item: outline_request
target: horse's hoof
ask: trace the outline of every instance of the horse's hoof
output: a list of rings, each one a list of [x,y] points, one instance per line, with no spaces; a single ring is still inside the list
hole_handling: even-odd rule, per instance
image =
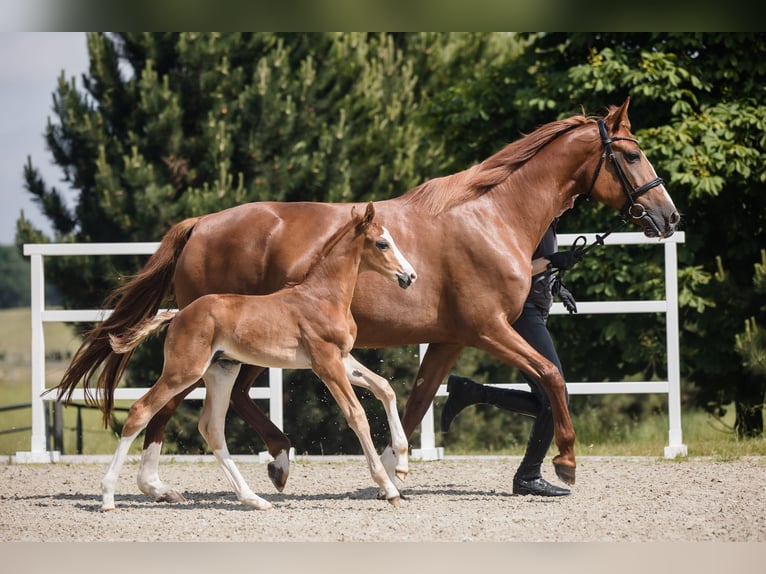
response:
[[[182,494],[175,490],[171,490],[156,498],[156,502],[179,503],[186,502],[185,498]]]
[[[268,463],[267,468],[268,476],[278,491],[282,493],[289,475],[289,457],[286,451],[282,450],[275,458],[274,460]]]
[[[404,482],[409,472],[405,471],[397,471],[395,474],[396,478],[402,482]]]
[[[115,507],[113,506],[109,507],[101,507],[100,510],[102,512],[110,512],[115,511]]]
[[[398,495],[394,497],[386,500],[393,506],[397,508],[401,506],[401,499]]]
[[[570,485],[575,484],[575,479],[576,469],[572,467],[565,466],[554,462],[554,467],[556,474],[565,484]]]

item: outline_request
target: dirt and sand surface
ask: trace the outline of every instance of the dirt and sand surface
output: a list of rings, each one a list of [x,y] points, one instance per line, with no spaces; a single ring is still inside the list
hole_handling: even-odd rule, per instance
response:
[[[437,461],[412,461],[400,508],[376,499],[376,491],[362,457],[297,457],[284,493],[277,493],[267,478],[266,465],[244,457],[237,463],[253,489],[275,505],[270,511],[253,511],[239,503],[212,457],[191,462],[164,459],[160,475],[183,492],[188,502],[174,505],[156,503],[139,492],[135,484],[137,462],[126,463],[116,490],[116,511],[100,512],[100,481],[109,461],[66,457],[54,464],[0,464],[0,552],[2,573],[152,573],[269,572],[305,574],[371,574],[397,572],[469,574],[473,571],[530,574],[547,573],[590,574],[762,572],[766,550],[766,457],[741,458],[737,460],[579,457],[576,483],[569,497],[549,499],[511,495],[511,481],[518,457],[450,457]],[[552,466],[546,462],[546,476],[553,480]]]
[[[253,511],[239,503],[215,461],[175,462],[167,458],[160,465],[162,479],[183,491],[188,502],[174,505],[157,503],[140,493],[134,483],[138,466],[134,459],[124,466],[116,492],[116,511],[100,512],[100,483],[107,462],[61,462],[50,464],[0,464],[0,538],[4,541],[90,542],[94,541],[389,542],[473,541],[478,542],[766,542],[766,457],[743,458],[738,460],[580,457],[571,496],[554,499],[511,495],[511,479],[519,459],[512,457],[450,457],[437,461],[412,461],[400,508],[376,499],[376,491],[363,458],[299,457],[291,464],[291,474],[284,492],[278,493],[268,480],[265,463],[241,461],[237,463],[254,491],[274,504],[270,511]],[[546,463],[546,476],[553,481],[552,465]]]

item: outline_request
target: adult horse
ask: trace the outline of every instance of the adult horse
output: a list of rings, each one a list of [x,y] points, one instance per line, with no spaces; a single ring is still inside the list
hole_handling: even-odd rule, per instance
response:
[[[663,238],[672,235],[680,217],[663,184],[631,133],[627,100],[619,107],[611,106],[604,118],[579,115],[545,124],[480,163],[458,173],[430,180],[401,196],[376,203],[376,219],[390,230],[419,273],[419,286],[405,302],[391,286],[374,276],[361,277],[351,307],[358,326],[357,346],[370,348],[429,343],[401,420],[408,438],[420,423],[439,386],[465,347],[476,347],[536,378],[550,397],[558,454],[552,459],[557,475],[567,484],[575,483],[575,434],[568,411],[564,381],[556,367],[529,346],[511,326],[519,314],[531,283],[531,255],[549,224],[579,196],[592,197],[639,225],[647,236]],[[126,358],[112,354],[107,335],[135,325],[158,310],[173,287],[176,304],[182,307],[206,293],[269,293],[302,276],[313,256],[308,246],[327,234],[344,216],[348,204],[257,202],[181,222],[169,230],[158,249],[138,275],[113,293],[114,313],[87,336],[60,383],[60,394],[95,375],[101,365],[107,378],[124,369]],[[282,490],[289,472],[288,439],[247,395],[259,368],[240,375],[232,395],[232,406],[256,429],[274,458],[267,470],[276,487]],[[139,482],[161,484],[157,467],[164,426],[182,397],[156,415],[147,428]],[[172,489],[163,484],[166,500],[173,500]]]

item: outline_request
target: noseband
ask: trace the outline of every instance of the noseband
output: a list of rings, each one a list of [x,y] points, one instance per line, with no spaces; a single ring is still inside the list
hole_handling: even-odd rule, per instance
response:
[[[647,216],[645,207],[635,201],[639,197],[651,189],[664,183],[662,178],[658,177],[637,188],[633,188],[632,184],[628,181],[623,169],[618,161],[612,148],[612,142],[623,140],[630,141],[638,144],[638,140],[633,138],[620,136],[609,138],[603,119],[599,118],[597,122],[602,144],[602,152],[586,198],[590,199],[596,182],[606,158],[610,159],[614,166],[620,180],[627,199],[620,212],[623,217],[627,216],[633,219],[641,219]]]

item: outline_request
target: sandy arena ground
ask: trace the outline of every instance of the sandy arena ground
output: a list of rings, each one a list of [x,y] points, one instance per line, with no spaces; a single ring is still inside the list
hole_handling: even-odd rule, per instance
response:
[[[709,459],[613,458],[582,457],[578,460],[577,481],[570,496],[556,499],[511,495],[511,481],[517,457],[455,458],[428,462],[412,461],[399,509],[375,498],[377,492],[362,458],[299,458],[291,464],[291,475],[283,493],[278,493],[269,482],[264,462],[238,462],[252,489],[275,505],[270,511],[254,511],[238,503],[216,462],[161,462],[161,477],[184,492],[188,502],[175,505],[156,503],[139,492],[135,484],[137,463],[131,461],[124,467],[116,493],[116,512],[100,512],[100,483],[107,462],[61,462],[53,464],[0,464],[0,540],[62,542],[122,541],[351,542],[707,542],[766,542],[766,458],[760,457],[721,462]],[[549,480],[553,478],[552,466],[546,461],[545,473]]]

